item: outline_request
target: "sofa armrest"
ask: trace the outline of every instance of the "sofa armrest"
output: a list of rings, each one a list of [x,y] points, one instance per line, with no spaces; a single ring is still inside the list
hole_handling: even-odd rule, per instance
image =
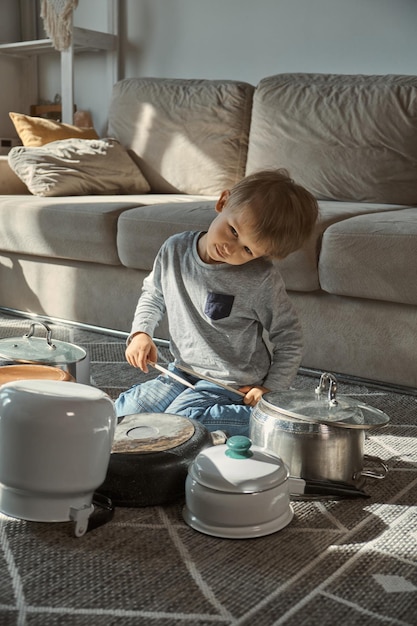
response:
[[[28,194],[30,193],[27,187],[13,171],[10,167],[8,163],[8,156],[0,156],[0,194],[5,195]]]

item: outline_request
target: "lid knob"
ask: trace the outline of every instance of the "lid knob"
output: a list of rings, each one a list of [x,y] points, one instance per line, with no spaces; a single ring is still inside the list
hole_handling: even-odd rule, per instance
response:
[[[236,435],[229,438],[226,443],[227,447],[225,454],[229,457],[235,459],[245,459],[250,458],[253,454],[250,449],[252,442],[247,436]]]

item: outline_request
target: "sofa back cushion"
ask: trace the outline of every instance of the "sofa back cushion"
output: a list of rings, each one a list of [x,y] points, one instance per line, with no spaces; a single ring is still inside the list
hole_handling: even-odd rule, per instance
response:
[[[379,76],[306,74],[281,74],[261,80],[255,91],[248,153],[247,174],[259,169],[271,167],[286,167],[296,181],[308,188],[317,198],[331,200],[410,204],[417,204],[417,77],[394,75]]]
[[[122,80],[114,86],[109,113],[108,135],[117,139],[130,150],[154,192],[165,193],[180,192],[190,194],[216,195],[244,177],[246,162],[252,99],[254,87],[246,83],[226,80],[200,80],[153,78],[133,78]]]

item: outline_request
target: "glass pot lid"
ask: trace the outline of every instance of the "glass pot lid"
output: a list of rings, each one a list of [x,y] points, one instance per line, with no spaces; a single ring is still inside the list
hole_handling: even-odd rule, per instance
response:
[[[52,365],[55,364],[71,364],[76,363],[82,360],[86,357],[86,351],[80,347],[70,343],[53,339],[51,330],[44,322],[31,323],[30,331],[21,337],[8,338],[0,339],[0,358],[9,360],[18,363],[36,363]],[[42,325],[46,331],[46,338],[33,336],[36,323]]]
[[[315,389],[314,393],[307,391],[296,391],[270,392],[265,394],[260,401],[262,408],[269,415],[277,416],[277,414],[312,423],[329,425],[347,428],[358,428],[365,429],[384,425],[389,422],[389,417],[382,411],[354,399],[345,397],[342,399],[336,398],[337,380],[334,375],[327,373],[322,373],[319,384]],[[330,387],[326,390],[327,381]]]

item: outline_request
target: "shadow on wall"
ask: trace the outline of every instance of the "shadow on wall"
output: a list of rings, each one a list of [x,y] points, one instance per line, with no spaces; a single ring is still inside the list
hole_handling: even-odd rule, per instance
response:
[[[143,0],[139,1],[135,0],[120,0],[119,9],[119,37],[120,41],[119,62],[120,77],[123,78],[127,76],[143,76],[143,64],[146,59],[146,51],[151,50],[155,35],[155,26],[153,16],[157,8],[149,6],[155,0]],[[169,7],[163,6],[164,15]],[[172,26],[172,19],[169,24]]]
[[[120,0],[119,27],[121,45],[119,65],[121,80],[113,90],[109,109],[107,134],[117,138],[126,148],[150,184],[153,192],[217,195],[243,178],[245,172],[251,105],[254,87],[243,81],[233,86],[225,80],[211,82],[200,76],[186,77],[179,69],[179,74],[165,73],[163,69],[170,60],[155,44],[163,31],[165,49],[182,45],[179,36],[184,26],[176,6],[168,6],[148,0]],[[161,31],[161,25],[168,23],[170,28]],[[149,59],[154,59],[150,68]]]
[[[127,4],[127,0],[119,0],[119,21],[118,25],[120,46],[119,47],[119,75],[121,79],[127,76],[127,59],[134,59],[136,64],[136,70],[133,75],[141,76],[140,65],[144,52],[149,44],[149,41],[152,36],[152,28],[148,8],[144,2],[136,2],[128,9]],[[131,36],[129,24],[141,25],[141,29],[140,44]]]

